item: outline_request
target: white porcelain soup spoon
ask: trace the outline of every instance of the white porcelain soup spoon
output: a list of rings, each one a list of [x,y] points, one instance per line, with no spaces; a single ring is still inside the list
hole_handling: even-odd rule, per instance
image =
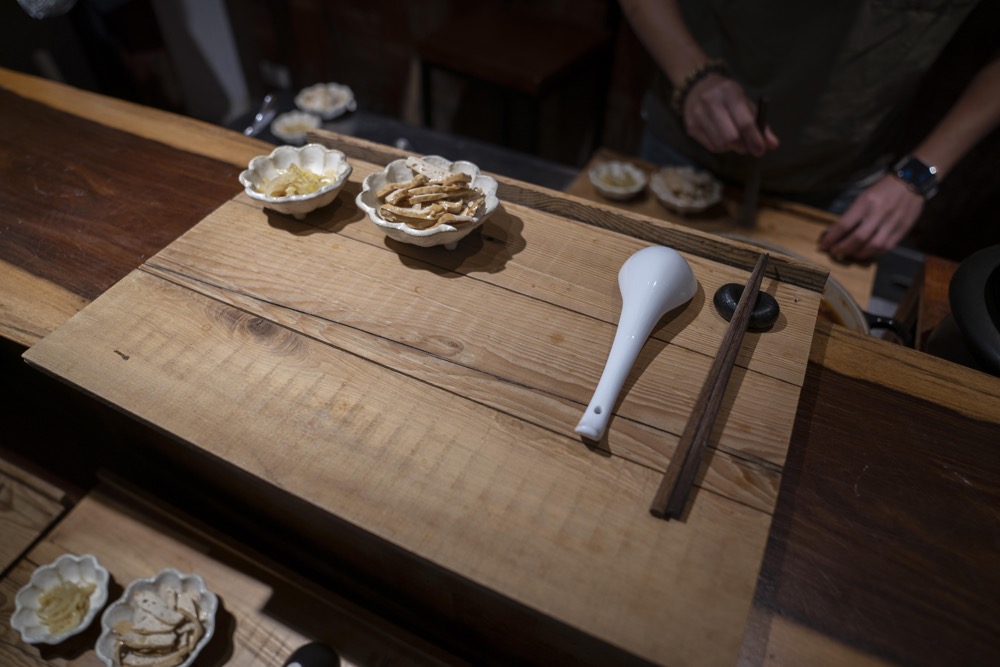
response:
[[[640,351],[655,325],[667,313],[688,302],[697,291],[698,283],[688,263],[676,250],[661,246],[650,246],[635,253],[624,262],[619,273],[619,286],[622,298],[622,308],[615,337],[603,372],[591,401],[574,432],[592,440],[601,440],[619,393]]]

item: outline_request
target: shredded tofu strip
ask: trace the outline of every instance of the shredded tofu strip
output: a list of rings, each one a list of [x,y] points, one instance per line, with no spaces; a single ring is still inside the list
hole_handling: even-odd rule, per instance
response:
[[[457,225],[475,221],[485,208],[485,195],[480,189],[471,187],[471,178],[467,173],[451,172],[411,156],[406,163],[416,174],[410,181],[388,183],[375,192],[380,204],[378,210],[380,217],[390,222],[401,222],[415,229],[427,229],[443,224]]]
[[[43,592],[39,597],[38,617],[53,635],[57,635],[79,626],[88,612],[90,604],[90,596],[96,586],[92,583],[79,583],[68,581],[63,582]]]

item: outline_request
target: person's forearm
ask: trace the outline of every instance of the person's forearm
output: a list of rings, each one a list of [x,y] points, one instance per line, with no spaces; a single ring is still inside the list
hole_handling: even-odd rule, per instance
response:
[[[680,10],[675,0],[619,0],[624,14],[638,37],[657,64],[675,86],[680,85],[688,75],[696,70],[709,59],[688,30]]]
[[[913,151],[914,156],[937,169],[939,180],[945,178],[959,160],[1000,123],[1000,57],[995,57],[971,81],[951,109]]]

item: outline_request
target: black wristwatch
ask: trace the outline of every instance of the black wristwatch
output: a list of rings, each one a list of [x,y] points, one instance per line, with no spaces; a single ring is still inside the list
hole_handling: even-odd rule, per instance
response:
[[[910,190],[929,200],[937,193],[938,187],[936,175],[936,168],[925,164],[911,155],[907,155],[900,159],[892,168],[893,173],[906,184]]]

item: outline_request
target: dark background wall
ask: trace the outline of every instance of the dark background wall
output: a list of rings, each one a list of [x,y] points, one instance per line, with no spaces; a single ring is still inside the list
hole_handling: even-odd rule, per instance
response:
[[[173,19],[186,3],[178,0],[80,0],[67,16],[39,21],[29,18],[15,2],[0,3],[0,66],[62,80],[73,85],[220,123],[255,107],[266,92],[282,88],[293,90],[324,80],[350,84],[362,109],[419,125],[425,121],[421,107],[420,43],[476,3],[456,0],[401,1],[395,0],[215,0],[226,19],[232,48],[242,97],[222,90],[227,81],[198,57],[197,46],[177,37],[184,24]],[[536,109],[515,104],[505,107],[496,92],[469,79],[436,72],[432,77],[435,105],[431,127],[501,145],[580,168],[598,145],[633,154],[641,132],[640,99],[654,67],[613,0],[492,0],[486,4],[496,12],[529,11],[557,22],[562,29],[550,31],[553,44],[576,31],[604,32],[608,38],[607,50],[599,62],[589,62]],[[1000,243],[1000,132],[994,132],[950,177],[916,229],[913,240],[919,250],[958,259],[979,247]],[[994,29],[1000,22],[1000,3],[983,1],[927,78],[910,123],[900,139],[900,151],[908,149],[944,112],[956,93],[1000,43]],[[518,29],[507,29],[509,39],[491,54],[497,59],[512,58],[522,46]],[[541,140],[533,143],[523,129],[537,123]],[[598,76],[600,66],[607,66],[607,79]]]

